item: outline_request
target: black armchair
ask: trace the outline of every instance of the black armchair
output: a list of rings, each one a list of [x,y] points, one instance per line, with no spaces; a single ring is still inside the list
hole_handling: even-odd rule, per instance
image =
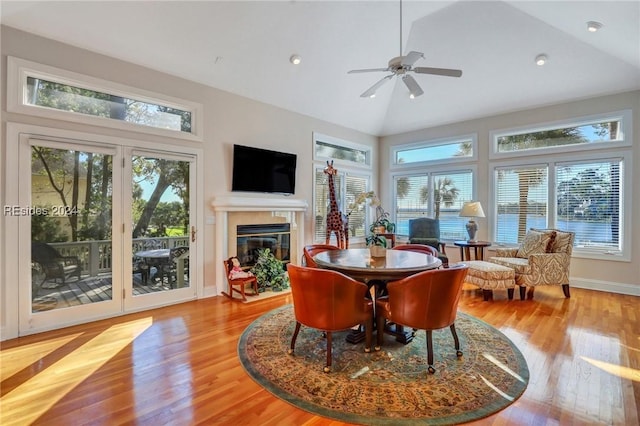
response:
[[[57,283],[58,278],[62,280],[62,284],[65,284],[67,278],[75,275],[79,281],[81,277],[82,267],[80,261],[77,256],[63,256],[53,247],[46,243],[33,241],[32,244],[32,250],[31,252],[32,262],[39,264],[44,275],[41,285],[47,280],[52,279]]]
[[[440,228],[438,219],[426,218],[409,219],[409,244],[421,244],[430,246],[439,251],[437,256],[442,262],[444,267],[448,267],[448,258],[446,252],[446,246],[444,242],[440,241]]]

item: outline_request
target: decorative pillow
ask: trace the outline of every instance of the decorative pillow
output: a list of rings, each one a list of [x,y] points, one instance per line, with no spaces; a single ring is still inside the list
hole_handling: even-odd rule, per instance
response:
[[[546,253],[553,253],[554,244],[556,237],[557,233],[556,230],[550,229],[542,229],[530,228],[531,231],[535,231],[537,232],[550,234],[550,238],[548,243],[546,247]]]
[[[568,253],[570,247],[572,243],[572,234],[567,232],[556,231],[556,236],[552,246],[550,252],[555,253]]]
[[[547,247],[551,238],[551,233],[534,231],[530,230],[525,236],[517,252],[516,257],[521,258],[527,258],[533,254],[545,254],[547,251]]]

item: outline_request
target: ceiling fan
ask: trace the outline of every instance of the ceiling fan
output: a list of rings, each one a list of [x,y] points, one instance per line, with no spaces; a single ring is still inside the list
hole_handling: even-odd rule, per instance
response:
[[[395,76],[401,76],[402,80],[409,90],[410,98],[414,98],[423,94],[424,92],[410,73],[427,74],[454,77],[459,77],[463,74],[461,70],[453,69],[426,67],[413,67],[416,61],[424,57],[423,53],[415,51],[411,51],[406,55],[402,56],[402,0],[400,0],[400,55],[389,60],[387,68],[360,69],[348,71],[349,74],[355,73],[378,72],[388,72],[392,73],[384,77],[360,95],[362,97],[374,97],[376,92],[382,85]]]

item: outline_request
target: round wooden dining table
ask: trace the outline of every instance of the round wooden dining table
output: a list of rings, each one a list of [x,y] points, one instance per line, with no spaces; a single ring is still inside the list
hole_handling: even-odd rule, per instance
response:
[[[386,257],[371,257],[369,249],[346,249],[325,251],[317,254],[313,258],[320,268],[335,270],[364,283],[369,283],[370,281],[383,282],[401,279],[422,271],[439,268],[442,264],[441,260],[434,256],[405,250],[386,250]]]
[[[386,282],[396,280],[427,270],[439,268],[442,264],[441,260],[431,255],[404,250],[386,250],[386,257],[371,257],[369,249],[341,249],[325,251],[317,254],[313,258],[319,268],[328,269],[340,272],[354,279],[366,283],[370,288],[376,286],[371,297],[375,298],[386,293]],[[413,338],[413,333],[405,331],[403,326],[395,325],[385,330],[395,336],[397,341],[407,345]],[[347,335],[347,342],[357,343],[364,339],[364,331],[358,330]]]

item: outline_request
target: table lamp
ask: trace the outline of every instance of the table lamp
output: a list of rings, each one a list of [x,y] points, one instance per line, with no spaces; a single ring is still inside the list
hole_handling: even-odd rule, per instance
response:
[[[469,217],[471,218],[466,225],[467,232],[469,237],[468,242],[474,242],[477,240],[475,238],[478,227],[476,222],[472,219],[479,217],[484,218],[485,216],[483,209],[480,202],[476,201],[472,201],[464,204],[460,212],[459,217]]]

